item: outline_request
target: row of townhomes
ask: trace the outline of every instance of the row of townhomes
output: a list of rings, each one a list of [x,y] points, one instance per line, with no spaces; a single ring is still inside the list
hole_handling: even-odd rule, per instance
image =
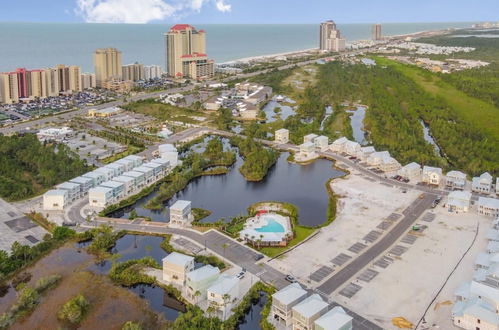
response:
[[[358,143],[342,137],[329,144],[327,136],[319,136],[315,134],[309,134],[304,137],[304,143],[299,146],[299,151],[295,156],[296,161],[309,161],[318,157],[318,152],[329,151],[347,157],[376,172],[395,179],[413,183],[421,183],[450,191],[447,201],[444,205],[451,212],[457,213],[468,212],[473,205],[479,214],[496,218],[499,214],[499,200],[493,195],[499,195],[499,177],[494,183],[492,175],[486,172],[468,182],[466,173],[455,170],[449,171],[445,176],[441,168],[429,166],[422,166],[414,162],[403,166],[386,151],[377,151],[371,146],[362,146]],[[289,143],[289,131],[285,129],[275,130],[275,143],[284,144]],[[478,201],[472,202],[472,192],[478,195]]]
[[[456,301],[452,310],[452,318],[454,325],[461,328],[470,330],[481,329],[499,329],[499,224],[499,216],[492,223],[492,227],[487,234],[488,244],[485,252],[479,254],[475,261],[475,272],[471,281],[463,283],[455,290]]]
[[[80,176],[58,185],[53,189],[46,192],[43,196],[43,209],[49,211],[63,211],[69,206],[82,199],[87,197],[90,206],[98,208],[103,208],[136,193],[167,175],[178,163],[178,153],[173,145],[161,145],[159,148],[159,158],[155,158],[148,162],[144,162],[144,158],[140,156],[130,155]]]
[[[348,330],[352,329],[352,317],[345,312],[341,307],[337,306],[331,309],[328,303],[322,299],[320,295],[316,294],[310,294],[298,283],[292,283],[279,291],[272,295],[272,304],[271,315],[281,326],[287,329],[300,330]]]

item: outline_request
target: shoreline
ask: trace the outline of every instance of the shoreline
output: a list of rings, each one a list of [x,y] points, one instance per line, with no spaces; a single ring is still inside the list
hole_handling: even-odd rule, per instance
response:
[[[286,56],[304,53],[314,51],[319,51],[319,48],[309,48],[305,49],[283,52],[279,53],[258,55],[247,57],[240,58],[228,61],[217,63],[217,65],[229,66],[240,63],[247,63],[253,61],[259,61],[276,57],[281,56]],[[444,34],[449,31],[460,29],[458,28],[447,28],[449,29],[430,30],[426,30],[415,32],[403,34],[395,35],[389,35],[382,37],[389,41],[399,38],[413,37],[418,35],[423,34],[431,33],[436,35],[440,34]],[[356,42],[363,41],[360,39],[358,40],[354,40],[351,42]]]

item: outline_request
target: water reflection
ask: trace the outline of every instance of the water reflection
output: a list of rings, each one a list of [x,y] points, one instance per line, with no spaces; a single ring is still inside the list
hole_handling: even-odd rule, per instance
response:
[[[353,114],[350,116],[351,120],[351,125],[353,132],[353,136],[355,141],[362,145],[367,145],[368,143],[365,136],[364,126],[363,122],[365,117],[366,108],[358,105],[357,110],[353,111],[346,111]]]

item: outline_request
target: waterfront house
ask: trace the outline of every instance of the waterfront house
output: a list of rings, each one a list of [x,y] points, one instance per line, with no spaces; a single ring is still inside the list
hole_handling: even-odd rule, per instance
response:
[[[136,189],[135,182],[135,178],[127,176],[121,175],[121,176],[116,177],[111,180],[117,182],[125,184],[124,185],[123,192],[124,197],[129,195]]]
[[[361,151],[361,146],[358,142],[352,141],[347,140],[347,141],[344,145],[343,153],[344,152],[350,156],[354,156],[356,157],[360,155]]]
[[[493,178],[487,171],[478,177],[473,177],[472,182],[472,191],[475,192],[481,193],[485,193],[487,194],[491,192]]]
[[[156,159],[152,159],[150,163],[157,163],[162,165],[164,169],[165,172],[164,173],[165,175],[173,168],[169,161],[165,159],[161,158],[154,158]]]
[[[111,188],[112,190],[113,200],[115,201],[119,200],[125,196],[125,183],[112,180],[111,181],[107,181],[100,185],[103,187]]]
[[[189,225],[193,221],[193,217],[191,209],[191,202],[183,200],[177,200],[170,208],[170,225],[185,226]]]
[[[460,328],[472,330],[481,329],[499,329],[499,316],[493,306],[479,299],[476,298],[465,301],[457,301],[452,309],[452,318],[454,325]]]
[[[65,182],[56,186],[57,189],[62,190],[67,190],[68,192],[68,202],[69,204],[73,202],[81,196],[81,189],[80,184],[72,182]]]
[[[275,141],[276,143],[285,144],[289,142],[289,130],[282,128],[283,129],[276,130],[275,133]]]
[[[162,260],[163,268],[163,280],[169,283],[176,284],[184,287],[186,280],[186,274],[194,270],[195,263],[194,262],[194,257],[186,255],[176,252],[172,252]]]
[[[422,171],[422,170],[421,166],[417,163],[413,162],[404,166],[398,170],[397,174],[402,177],[411,181],[415,181],[420,179]]]
[[[105,181],[107,181],[106,174],[96,171],[91,171],[93,172],[89,172],[83,175],[84,177],[92,179],[92,183],[93,187],[95,187],[99,185]]]
[[[208,305],[213,307],[217,311],[221,312],[222,316],[222,320],[226,320],[229,313],[236,304],[236,302],[239,296],[239,290],[240,280],[236,276],[230,275],[221,275],[207,290]]]
[[[456,189],[462,190],[465,188],[466,182],[467,177],[465,173],[458,171],[453,170],[455,171],[451,171],[446,174],[446,187],[453,190]]]
[[[169,161],[171,167],[176,167],[178,163],[178,152],[176,148],[171,144],[163,144],[158,146],[158,151],[160,159],[161,158]]]
[[[95,207],[100,207],[104,208],[110,204],[114,201],[113,194],[113,189],[107,187],[100,186],[92,188],[89,191],[89,205]]]
[[[381,163],[378,167],[380,170],[386,173],[390,173],[398,171],[401,167],[400,163],[395,159],[392,157],[384,157],[381,159]]]
[[[375,148],[371,146],[366,146],[368,147],[362,147],[358,156],[362,162],[366,162],[368,158],[372,153],[376,152]]]
[[[111,168],[105,167],[100,167],[93,171],[95,172],[104,174],[105,178],[104,181],[108,181],[112,179],[115,175],[115,170]]]
[[[320,135],[322,136],[318,136],[312,140],[317,150],[321,151],[325,151],[328,147],[329,143],[329,140],[327,136],[326,136]]]
[[[186,274],[186,282],[185,287],[186,293],[186,297],[191,303],[195,303],[199,301],[205,300],[207,297],[207,289],[219,278],[220,270],[217,268],[210,265],[205,265]]]
[[[94,187],[94,179],[81,176],[70,180],[69,182],[72,182],[78,184],[80,187],[80,196],[83,196],[87,194],[89,189]]]
[[[153,173],[153,179],[154,181],[158,180],[164,176],[166,174],[167,170],[167,165],[162,164],[160,163],[154,162],[150,161],[152,162],[145,163],[141,166],[147,167],[152,169]],[[167,163],[169,162],[167,161],[166,161]]]
[[[333,142],[329,147],[332,152],[337,153],[339,154],[344,152],[344,147],[347,141],[350,141],[345,137],[341,137]]]
[[[317,139],[318,135],[316,134],[310,133],[312,134],[305,135],[304,138],[303,142],[306,143],[311,142],[309,143],[313,143],[316,137]]]
[[[103,167],[105,168],[112,169],[114,172],[114,177],[122,175],[125,171],[125,166],[122,164],[118,164],[120,163],[113,162]]]
[[[43,198],[43,209],[48,211],[49,210],[63,210],[69,203],[69,191],[60,189],[53,189],[44,193]]]
[[[114,164],[117,164],[123,168],[123,170],[122,175],[124,172],[131,171],[135,166],[135,161],[128,159],[123,158],[119,160],[114,162]]]
[[[383,160],[383,158],[387,158],[391,157],[389,152],[387,151],[382,151],[378,152],[375,152],[369,155],[368,159],[367,157],[367,162],[368,166],[370,166],[378,168],[381,164]]]
[[[308,294],[306,290],[303,289],[299,283],[292,283],[272,295],[272,307],[271,311],[273,319],[276,319],[283,323],[286,327],[291,326],[293,317],[292,308],[306,298]]]
[[[353,318],[345,312],[344,308],[337,306],[322,316],[314,322],[314,330],[352,330],[352,324]]]
[[[133,163],[133,167],[137,167],[143,164],[144,160],[145,159],[141,156],[133,155],[129,155],[121,159],[126,161],[130,161]]]
[[[471,198],[472,196],[470,192],[466,191],[453,191],[448,194],[446,206],[447,207],[449,212],[461,213],[462,212],[469,212]]]
[[[144,176],[145,184],[148,185],[154,181],[154,171],[151,167],[143,165],[140,166],[135,168],[134,167],[133,171],[144,173]]]
[[[499,199],[483,197],[479,197],[477,203],[478,213],[487,216],[494,217],[498,217],[499,215]]]
[[[424,166],[423,168],[422,175],[422,182],[430,185],[434,185],[439,186],[443,178],[442,171],[442,169],[440,168],[428,166]]]
[[[139,189],[143,187],[145,184],[145,175],[144,173],[132,170],[133,171],[130,171],[123,173],[123,176],[131,177],[134,179],[134,183],[135,189]]]
[[[296,305],[292,308],[293,314],[293,330],[312,330],[314,326],[314,323],[317,319],[328,311],[328,304],[317,294],[313,294]]]
[[[302,158],[311,158],[316,156],[315,149],[315,144],[312,142],[308,142],[301,144],[299,147],[299,152]]]

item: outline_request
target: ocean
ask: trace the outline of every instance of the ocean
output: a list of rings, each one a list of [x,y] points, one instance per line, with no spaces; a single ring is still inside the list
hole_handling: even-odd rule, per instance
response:
[[[31,69],[53,66],[57,64],[80,65],[83,72],[93,72],[93,52],[96,48],[115,47],[122,51],[123,64],[138,62],[148,65],[153,64],[164,65],[164,34],[171,26],[164,24],[95,24],[73,23],[7,23],[1,22],[0,30],[0,72],[13,70],[18,67],[25,67]],[[240,25],[196,24],[195,28],[207,30],[207,52],[209,57],[220,63],[242,58],[314,48],[318,47],[318,24],[250,25]],[[472,22],[451,22],[447,23],[390,23],[382,24],[383,35],[397,35],[437,29],[470,27]],[[347,42],[371,38],[371,24],[337,24]]]

